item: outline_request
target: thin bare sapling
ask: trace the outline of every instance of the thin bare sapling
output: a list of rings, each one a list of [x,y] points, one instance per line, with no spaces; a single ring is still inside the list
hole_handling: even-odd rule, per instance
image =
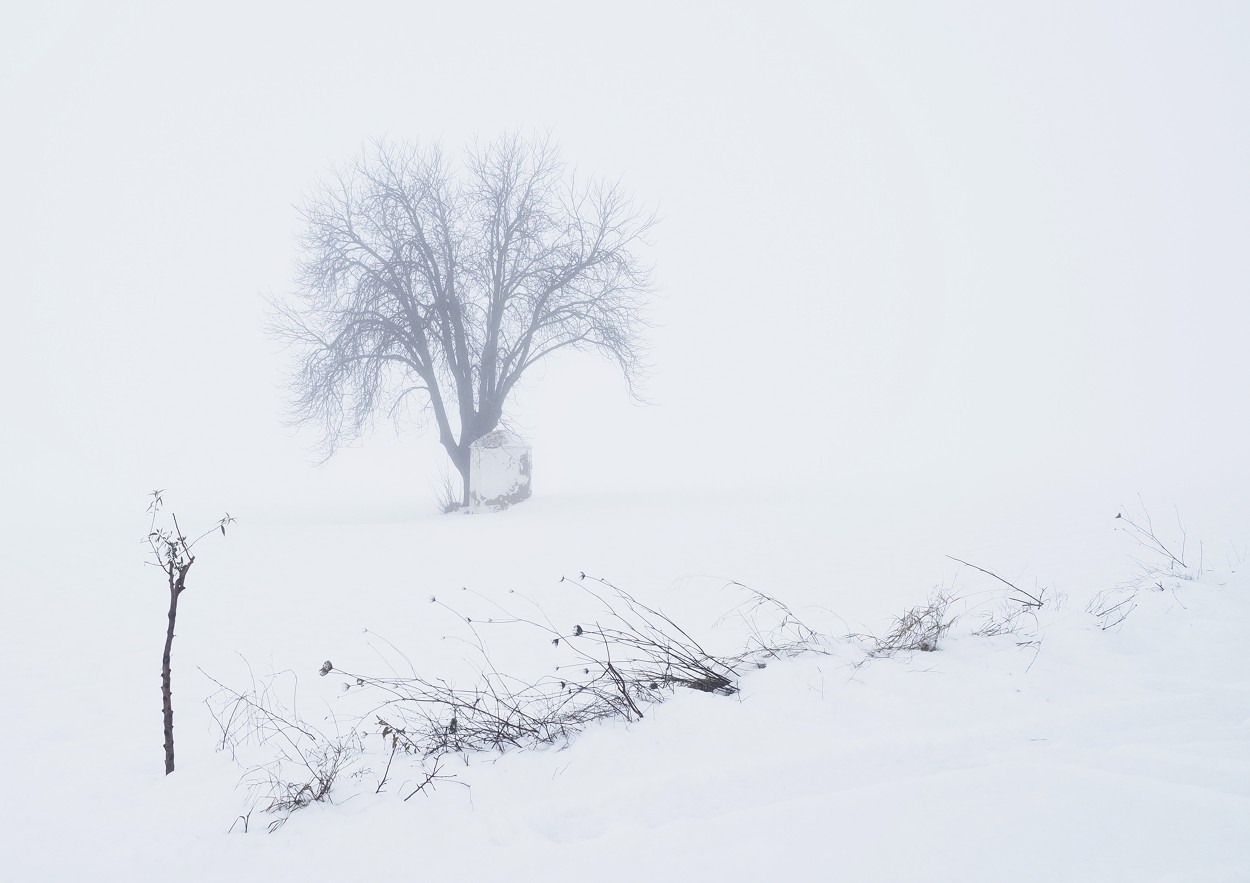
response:
[[[180,527],[176,514],[170,512],[168,524],[159,519],[163,501],[163,490],[154,490],[149,503],[150,525],[146,540],[152,556],[146,564],[159,568],[165,575],[169,593],[167,625],[162,660],[161,680],[165,767],[166,775],[173,773],[175,766],[171,678],[171,654],[180,597],[187,587],[186,580],[196,559],[193,551],[196,545],[207,536],[219,530],[224,537],[228,525],[236,520],[227,513],[208,530],[194,539],[188,540]]]

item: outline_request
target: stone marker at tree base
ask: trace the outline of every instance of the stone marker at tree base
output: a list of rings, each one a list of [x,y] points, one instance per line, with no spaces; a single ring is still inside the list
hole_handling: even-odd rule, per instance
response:
[[[470,448],[470,510],[502,510],[531,496],[531,448],[521,437],[507,430],[495,430],[475,441]]]

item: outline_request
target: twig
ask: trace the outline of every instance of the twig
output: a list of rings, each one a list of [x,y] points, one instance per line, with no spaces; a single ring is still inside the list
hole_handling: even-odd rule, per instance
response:
[[[1017,600],[1026,606],[1042,608],[1044,600],[1022,589],[994,572],[953,556],[946,555],[950,559],[981,572],[997,580],[1024,596],[1026,600]]]

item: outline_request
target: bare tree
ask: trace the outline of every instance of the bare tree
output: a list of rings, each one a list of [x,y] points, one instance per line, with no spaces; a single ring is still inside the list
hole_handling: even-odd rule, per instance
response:
[[[206,532],[190,542],[180,528],[176,515],[171,513],[169,526],[158,526],[158,518],[163,502],[163,490],[154,490],[148,508],[151,518],[150,528],[146,540],[151,552],[151,558],[147,563],[161,569],[166,577],[170,596],[161,671],[165,765],[166,776],[175,769],[171,673],[171,656],[180,596],[187,589],[186,580],[189,572],[196,559],[193,550],[196,544],[210,534],[218,530],[225,536],[227,527],[236,521],[227,513]]]
[[[432,414],[441,443],[462,477],[462,503],[468,504],[470,444],[499,426],[512,391],[525,372],[553,352],[565,348],[596,351],[618,363],[632,394],[642,369],[641,338],[650,273],[635,254],[655,219],[637,210],[618,184],[579,180],[567,170],[552,144],[511,134],[467,152],[458,169],[438,149],[378,142],[322,184],[303,210],[302,261],[294,293],[278,303],[274,332],[294,348],[297,366],[290,379],[293,421],[322,428],[322,452],[329,458],[339,444],[359,437],[381,411],[398,417],[411,396]]]

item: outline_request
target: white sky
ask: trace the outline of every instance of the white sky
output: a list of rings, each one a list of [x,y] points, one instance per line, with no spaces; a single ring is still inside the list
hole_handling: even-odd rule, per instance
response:
[[[736,473],[753,482],[913,481],[933,473],[957,481],[1124,479],[1130,485],[1210,483],[1244,497],[1247,467],[1250,294],[1250,6],[1239,3],[963,3],[613,4],[404,4],[27,4],[0,29],[4,280],[0,451],[5,499],[40,512],[75,507],[129,514],[150,487],[168,486],[220,510],[277,498],[374,492],[381,482],[426,504],[440,453],[430,435],[397,440],[385,424],[369,443],[314,471],[304,443],[279,426],[279,358],[259,330],[263,294],[289,284],[296,217],[292,207],[315,178],[377,135],[442,140],[448,148],[510,126],[550,128],[580,171],[620,177],[663,216],[652,253],[660,286],[650,408],[631,405],[609,366],[571,357],[557,361],[518,400],[517,423],[535,440],[538,490],[712,484]]]

